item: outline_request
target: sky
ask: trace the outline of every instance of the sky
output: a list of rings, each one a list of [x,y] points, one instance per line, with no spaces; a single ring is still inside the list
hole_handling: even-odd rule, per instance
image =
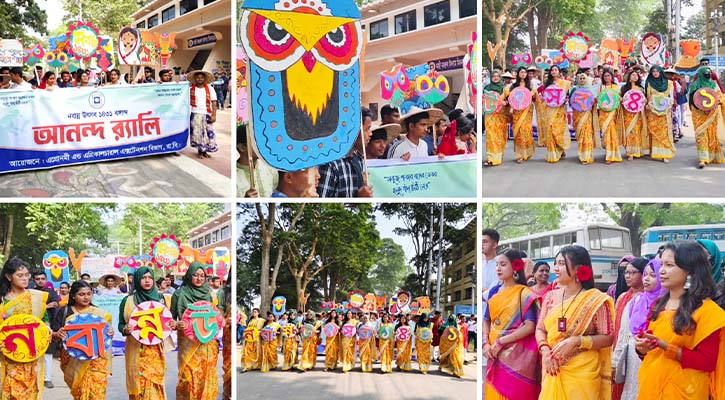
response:
[[[63,9],[63,3],[59,0],[36,0],[38,5],[41,9],[46,11],[47,17],[47,27],[49,32],[53,30],[62,23],[62,21],[65,15],[65,11]]]

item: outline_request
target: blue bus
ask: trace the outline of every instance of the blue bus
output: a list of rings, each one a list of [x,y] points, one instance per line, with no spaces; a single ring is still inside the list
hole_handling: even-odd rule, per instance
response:
[[[589,224],[563,228],[557,230],[537,233],[501,241],[497,249],[500,253],[509,247],[526,253],[533,262],[544,261],[553,266],[555,256],[561,248],[567,245],[576,244],[583,246],[588,250],[592,260],[594,277],[597,287],[604,290],[611,284],[616,282],[618,270],[618,262],[623,256],[632,254],[629,229],[622,226],[601,224]],[[554,278],[553,272],[550,279]]]
[[[707,224],[705,225],[690,225],[668,226],[661,226],[648,228],[642,233],[641,248],[641,253],[642,257],[650,258],[655,256],[660,246],[673,241],[683,240],[694,241],[700,239],[714,240],[721,252],[725,252],[725,224]]]

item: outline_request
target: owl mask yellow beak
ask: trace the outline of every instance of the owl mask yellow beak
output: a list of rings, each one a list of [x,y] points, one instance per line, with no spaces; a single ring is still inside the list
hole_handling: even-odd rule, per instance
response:
[[[286,12],[263,10],[254,10],[254,12],[262,16],[275,23],[284,29],[298,41],[306,51],[310,51],[319,41],[324,36],[339,27],[355,20],[351,18],[343,18],[295,12]]]

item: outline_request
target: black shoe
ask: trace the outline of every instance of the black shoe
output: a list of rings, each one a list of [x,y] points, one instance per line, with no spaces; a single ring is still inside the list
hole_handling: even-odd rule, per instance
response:
[[[54,388],[54,386],[52,382],[53,381],[45,381],[44,383],[44,387],[48,389],[50,389]]]

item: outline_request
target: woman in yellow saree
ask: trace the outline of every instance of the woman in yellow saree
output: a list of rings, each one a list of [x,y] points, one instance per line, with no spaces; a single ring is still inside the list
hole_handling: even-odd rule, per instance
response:
[[[219,353],[218,348],[218,342],[214,339],[205,344],[190,339],[182,332],[186,327],[184,322],[177,322],[179,344],[178,349],[178,380],[176,388],[176,400],[216,400],[218,393],[218,381],[217,366]],[[192,262],[184,277],[182,285],[172,296],[171,313],[175,320],[179,321],[188,307],[194,303],[201,301],[213,303],[214,299],[210,289],[206,282],[205,266],[199,262]]]
[[[725,159],[719,138],[724,134],[722,125],[723,123],[720,108],[716,107],[709,111],[704,111],[697,108],[694,103],[694,95],[697,90],[702,89],[711,89],[719,93],[717,83],[711,79],[712,73],[708,67],[703,67],[698,70],[695,80],[691,84],[688,93],[689,102],[695,131],[696,145],[698,153],[699,163],[698,168],[703,169],[706,164],[713,163],[718,164],[725,163]]]
[[[345,314],[345,317],[341,331],[342,336],[341,340],[342,358],[342,372],[348,372],[354,368],[356,361],[356,345],[355,334],[359,322],[354,317],[353,312],[348,310]],[[350,328],[346,328],[346,325],[354,327],[354,329]]]
[[[571,144],[571,138],[568,126],[567,117],[567,107],[565,103],[557,107],[550,107],[546,106],[542,109],[541,122],[545,129],[546,133],[546,144],[547,150],[546,161],[550,163],[555,163],[566,156],[565,151],[569,149]],[[570,82],[561,77],[561,72],[558,66],[554,65],[549,69],[549,76],[543,87],[544,89],[552,85],[557,85],[563,90],[565,94],[569,92],[571,86]]]
[[[485,399],[490,400],[538,400],[540,389],[540,365],[534,334],[538,310],[538,296],[526,286],[525,265],[522,254],[518,250],[508,249],[497,257],[496,272],[502,284],[495,286],[488,291],[488,306],[484,315],[483,337],[485,341],[482,350],[484,357],[489,359],[485,382]]]
[[[450,315],[447,320],[439,329],[442,332],[440,338],[440,359],[439,370],[459,377],[463,377],[464,373],[463,369],[464,353],[463,335],[457,325],[455,315]]]
[[[368,315],[362,315],[360,323],[358,327],[358,341],[357,345],[359,350],[359,355],[362,372],[372,372],[372,364],[374,355],[376,351],[375,346],[374,326],[368,319]],[[367,332],[371,334],[366,338],[363,336],[363,332]],[[366,327],[365,331],[360,331],[360,327]]]
[[[70,356],[65,348],[61,348],[60,365],[64,375],[64,380],[69,387],[74,400],[85,400],[106,399],[107,379],[112,369],[112,352],[110,348],[105,350],[104,356],[88,361],[82,361]],[[91,286],[81,279],[72,284],[68,298],[68,304],[57,312],[51,327],[54,332],[54,339],[65,340],[67,336],[64,328],[67,321],[75,314],[93,314],[102,317],[109,325],[108,335],[112,337],[114,333],[112,326],[112,319],[110,314],[96,307],[91,304],[92,290]],[[103,339],[99,338],[102,347]]]
[[[30,276],[27,264],[18,258],[12,258],[5,263],[0,274],[0,296],[2,300],[2,306],[0,310],[0,322],[11,316],[25,314],[32,315],[48,323],[48,316],[46,306],[48,293],[27,288]],[[24,363],[16,362],[11,360],[0,353],[0,377],[1,395],[3,400],[41,400],[43,384],[43,356],[39,357],[36,361]]]
[[[650,314],[647,330],[634,336],[636,352],[645,357],[639,370],[639,400],[665,400],[725,399],[725,363],[722,359],[725,352],[725,312],[711,298],[717,294],[716,287],[709,270],[709,255],[699,243],[685,242],[680,244],[666,244],[661,256],[662,265],[660,270],[661,286],[669,291],[656,301]]]
[[[622,122],[621,109],[617,108],[616,110],[610,111],[598,110],[598,124],[602,132],[603,139],[603,143],[606,153],[605,160],[606,164],[622,161],[621,153],[622,135],[621,126]],[[601,91],[609,89],[619,92],[619,87],[614,81],[613,73],[609,70],[605,69],[602,74],[602,80]]]
[[[493,166],[500,165],[503,159],[503,156],[508,138],[509,118],[508,107],[505,102],[508,92],[504,85],[499,71],[494,71],[491,77],[491,83],[484,87],[484,91],[489,91],[498,93],[501,97],[503,104],[499,111],[485,116],[484,120],[486,139],[486,166]]]
[[[297,316],[295,312],[291,312],[287,324],[282,327],[283,357],[283,363],[282,370],[285,371],[291,370],[298,362],[298,351],[299,347],[298,338]]]
[[[260,311],[257,307],[252,310],[251,318],[248,322],[244,334],[244,343],[241,363],[242,365],[242,372],[245,372],[261,368],[261,341],[259,337],[259,332],[266,321],[258,316]]]
[[[595,288],[590,256],[586,249],[578,245],[564,246],[555,257],[554,271],[558,288],[548,293],[544,298],[536,332],[537,343],[542,356],[543,372],[542,387],[540,399],[555,400],[611,400],[611,359],[614,327],[612,298]]]
[[[650,104],[646,105],[647,130],[649,137],[650,154],[652,159],[660,159],[667,163],[674,157],[676,152],[673,140],[673,130],[671,114],[671,107],[677,107],[675,104],[674,84],[664,76],[664,70],[659,66],[653,66],[648,75],[645,86],[647,97],[649,101],[668,101],[670,106],[662,116],[654,113]]]
[[[622,104],[624,136],[624,144],[626,153],[629,161],[631,161],[635,158],[639,158],[645,155],[645,148],[649,147],[648,144],[647,128],[644,110],[634,113],[627,111]],[[621,88],[621,94],[623,99],[627,92],[634,90],[639,92],[644,98],[644,90],[640,75],[637,71],[632,71],[626,76],[627,83]]]
[[[573,111],[573,126],[578,146],[578,153],[580,162],[585,165],[590,164],[594,162],[594,148],[601,148],[601,141],[599,136],[597,120],[594,116],[595,109],[591,108],[589,110],[583,111]],[[569,92],[569,103],[572,104],[572,94],[577,90],[587,90],[594,96],[596,96],[596,89],[588,83],[588,77],[586,73],[579,71],[576,76],[576,83]]]
[[[165,353],[176,348],[170,336],[166,341],[154,346],[143,345],[133,338],[128,323],[131,313],[137,305],[147,301],[153,301],[165,303],[163,296],[158,293],[151,269],[147,267],[142,267],[135,270],[133,275],[134,287],[133,293],[124,298],[120,304],[118,329],[126,338],[125,345],[126,387],[130,400],[166,400],[165,383],[166,366]],[[170,321],[169,328],[175,329],[176,325],[174,321]]]
[[[424,374],[427,374],[431,363],[431,351],[432,347],[431,342],[433,337],[432,326],[428,313],[422,313],[416,326],[414,331],[415,335],[415,348],[416,356],[420,371]]]
[[[338,321],[338,313],[334,309],[329,312],[329,317],[326,321],[325,326],[332,324],[338,328],[336,329],[332,326],[328,329],[324,328],[326,338],[325,347],[325,366],[324,370],[327,371],[335,370],[337,367],[341,358],[341,333],[339,332],[341,325]],[[326,335],[334,333],[331,337]]]
[[[395,330],[396,352],[396,367],[401,371],[408,371],[412,370],[411,364],[412,354],[412,338],[411,329],[409,325],[407,316],[402,315],[398,324]]]
[[[314,369],[317,357],[317,347],[320,341],[319,335],[321,330],[320,323],[315,318],[315,313],[311,310],[307,310],[305,319],[304,319],[300,327],[300,335],[302,338],[302,351],[298,368],[301,371],[305,371]]]
[[[532,100],[531,104],[525,110],[515,110],[511,109],[512,117],[512,124],[514,139],[514,152],[517,164],[529,159],[534,155],[535,147],[533,136],[533,125],[534,105],[536,97],[536,91],[532,90],[532,86],[528,76],[526,67],[519,67],[516,74],[516,79],[510,88],[509,95],[515,88],[523,87],[531,92]]]
[[[278,364],[278,359],[277,350],[279,346],[279,334],[280,326],[272,312],[267,312],[267,320],[260,333],[260,335],[262,342],[261,367],[260,372],[268,372],[276,368]]]
[[[230,400],[232,395],[232,339],[234,335],[232,329],[232,310],[231,287],[232,277],[230,269],[224,288],[218,292],[219,308],[224,317],[224,330],[222,340],[222,354],[223,360],[222,364],[223,378],[223,400]]]
[[[377,335],[379,343],[379,348],[378,352],[381,365],[381,372],[386,373],[392,372],[392,364],[394,356],[394,328],[392,323],[390,320],[390,315],[385,312],[382,316],[382,321],[379,328],[378,327]]]

